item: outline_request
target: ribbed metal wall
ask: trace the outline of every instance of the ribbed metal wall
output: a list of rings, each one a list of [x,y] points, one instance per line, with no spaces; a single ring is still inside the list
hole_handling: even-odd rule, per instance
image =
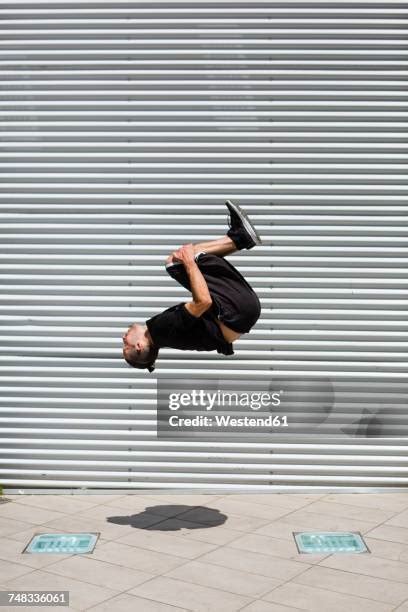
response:
[[[408,483],[407,439],[327,439],[218,443],[157,441],[155,425],[155,377],[127,367],[121,356],[121,334],[132,320],[142,321],[188,295],[165,274],[164,258],[182,243],[220,235],[226,230],[224,200],[229,197],[247,208],[265,241],[262,247],[234,255],[232,260],[257,289],[264,310],[255,329],[237,343],[235,356],[162,350],[156,372],[199,377],[226,371],[230,378],[265,380],[288,376],[305,381],[328,377],[352,388],[366,382],[366,395],[352,409],[384,405],[403,415],[407,394],[407,178],[407,4],[402,2],[258,1],[71,1],[35,2],[14,0],[0,4],[0,44],[1,276],[1,482],[5,487],[188,488],[224,489],[317,486],[402,486]]]

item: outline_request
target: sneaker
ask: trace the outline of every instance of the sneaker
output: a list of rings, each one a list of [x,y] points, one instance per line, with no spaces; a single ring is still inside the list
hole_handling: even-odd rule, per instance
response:
[[[230,229],[227,233],[236,244],[239,249],[245,248],[250,249],[257,245],[263,244],[262,243],[261,239],[254,226],[251,222],[248,216],[242,208],[228,200],[225,203],[229,212],[229,223]]]

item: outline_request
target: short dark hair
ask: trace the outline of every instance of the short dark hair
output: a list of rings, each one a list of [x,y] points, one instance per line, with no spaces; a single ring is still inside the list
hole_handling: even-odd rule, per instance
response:
[[[134,349],[130,349],[127,353],[125,359],[128,364],[133,367],[140,369],[147,369],[151,372],[153,372],[155,368],[155,362],[157,358],[159,350],[156,346],[150,345],[139,353]]]

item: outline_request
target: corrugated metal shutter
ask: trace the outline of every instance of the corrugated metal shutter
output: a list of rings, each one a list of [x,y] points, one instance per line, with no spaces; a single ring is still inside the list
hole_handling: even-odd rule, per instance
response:
[[[143,320],[187,296],[165,273],[162,263],[169,252],[186,241],[221,235],[225,229],[224,199],[231,198],[246,207],[264,238],[264,246],[232,256],[233,261],[257,289],[264,309],[254,332],[237,343],[235,357],[162,350],[157,372],[201,376],[222,371],[233,378],[267,379],[289,375],[306,381],[320,375],[353,386],[365,381],[366,396],[351,406],[357,414],[373,403],[391,408],[401,418],[406,407],[407,288],[406,169],[407,153],[407,3],[366,1],[182,1],[116,2],[103,0],[36,2],[15,0],[1,4],[0,158],[2,166],[1,211],[1,461],[0,482],[7,487],[186,488],[267,488],[313,486],[399,486],[408,484],[406,437],[383,439],[345,437],[335,442],[323,438],[252,443],[163,442],[155,440],[155,378],[127,367],[121,356],[121,333],[133,319]]]

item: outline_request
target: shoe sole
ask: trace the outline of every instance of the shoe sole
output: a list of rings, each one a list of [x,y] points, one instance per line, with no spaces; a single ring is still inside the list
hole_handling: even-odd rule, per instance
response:
[[[256,245],[261,245],[262,241],[259,235],[254,226],[250,220],[246,212],[238,205],[233,203],[230,199],[225,202],[228,203],[239,216],[240,217],[245,228]]]

